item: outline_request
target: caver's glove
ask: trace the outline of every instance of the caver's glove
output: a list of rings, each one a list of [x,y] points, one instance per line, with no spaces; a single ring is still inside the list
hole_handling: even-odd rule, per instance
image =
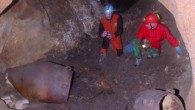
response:
[[[176,52],[179,54],[183,53],[182,52],[182,48],[179,46],[176,47]]]
[[[111,39],[112,37],[110,33],[108,31],[107,38]]]
[[[146,39],[143,40],[142,48],[150,48],[151,47],[150,42]]]
[[[101,36],[103,38],[107,36],[109,32],[108,31],[104,31]]]

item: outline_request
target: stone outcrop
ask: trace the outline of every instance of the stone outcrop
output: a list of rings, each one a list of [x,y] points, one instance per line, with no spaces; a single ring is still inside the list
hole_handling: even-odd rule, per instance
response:
[[[59,55],[64,55],[70,50],[78,46],[80,39],[89,36],[93,38],[97,36],[97,30],[96,26],[98,25],[100,12],[101,12],[100,8],[100,3],[97,1],[93,1],[87,0],[83,2],[82,0],[57,0],[53,1],[43,0],[36,0],[38,1],[30,0],[26,1],[22,0],[19,0],[9,11],[0,18],[0,47],[1,59],[4,60],[8,67],[14,67],[20,65],[26,64],[45,57],[46,54],[53,57],[57,57]]]
[[[0,13],[2,13],[7,6],[11,4],[12,0],[1,0],[0,3]]]
[[[95,37],[97,31],[95,27],[98,22],[98,18],[101,13],[98,10],[100,3],[95,0],[56,0],[51,1],[45,0],[40,0],[36,1],[32,0],[25,1],[23,0],[19,0],[19,2],[7,13],[0,17],[0,48],[1,58],[7,63],[8,67],[12,67],[35,61],[36,60],[44,57],[46,53],[53,49],[57,53],[52,56],[54,56],[61,52],[65,53],[72,48],[77,47],[80,40],[79,39],[87,35],[93,37]],[[194,46],[195,42],[195,30],[194,32],[195,26],[194,12],[195,10],[195,0],[159,0],[174,15],[179,30],[180,30],[182,37],[190,56],[193,72],[193,79],[195,79],[195,50]],[[195,90],[195,83],[194,81],[191,90],[188,96],[187,109],[192,110],[195,108],[194,101],[195,103],[195,98],[194,94]],[[0,13],[11,3],[11,0],[0,0]]]
[[[178,28],[179,29],[186,47],[189,53],[189,54],[191,61],[192,67],[193,79],[195,79],[195,50],[194,46],[195,42],[195,30],[194,32],[195,26],[195,18],[194,20],[195,14],[194,15],[195,7],[195,0],[159,0],[160,2],[164,4],[164,5],[174,16],[175,17]],[[192,87],[190,92],[188,96],[187,106],[187,110],[193,110],[195,107],[194,102],[195,104],[195,90],[194,85],[195,87],[195,83],[193,80],[193,85],[190,87]]]
[[[45,14],[35,7],[32,7],[28,2],[24,1],[20,1],[10,10],[0,18],[1,29],[0,34],[1,43],[0,47],[1,57],[9,67],[11,67],[24,64],[25,63],[32,62],[43,57],[44,53],[48,52],[52,47],[52,40],[48,25],[48,19]]]

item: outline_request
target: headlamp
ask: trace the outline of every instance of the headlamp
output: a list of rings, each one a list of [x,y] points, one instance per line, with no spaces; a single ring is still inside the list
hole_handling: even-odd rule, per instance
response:
[[[107,13],[113,13],[114,9],[112,5],[106,5],[104,8],[104,12]]]
[[[108,13],[111,13],[111,10],[107,10],[104,12]]]

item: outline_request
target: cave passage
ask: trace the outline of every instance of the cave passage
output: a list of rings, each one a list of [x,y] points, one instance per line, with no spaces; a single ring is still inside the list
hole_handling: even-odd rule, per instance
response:
[[[106,58],[104,63],[100,65],[98,61],[100,56],[100,50],[102,39],[100,38],[92,38],[89,34],[85,34],[80,40],[78,47],[72,50],[68,51],[67,55],[61,54],[54,58],[52,56],[57,51],[52,51],[48,54],[46,59],[50,61],[56,62],[60,64],[64,64],[68,65],[73,66],[75,72],[72,81],[72,85],[67,103],[59,105],[60,104],[49,104],[33,102],[27,109],[30,110],[99,110],[133,110],[133,106],[138,93],[148,89],[160,89],[164,90],[172,88],[178,89],[180,83],[177,83],[178,78],[184,73],[188,71],[190,67],[189,57],[182,39],[176,25],[175,20],[173,16],[162,4],[155,0],[101,0],[101,4],[103,5],[107,2],[112,4],[119,10],[118,13],[120,13],[123,19],[123,24],[124,28],[122,36],[122,42],[124,47],[131,41],[134,39],[142,22],[144,17],[149,13],[159,13],[161,16],[160,22],[161,22],[167,26],[172,34],[174,36],[178,39],[183,50],[182,55],[178,55],[173,47],[165,40],[162,43],[162,49],[160,57],[152,59],[147,59],[146,51],[144,49],[142,52],[142,61],[139,67],[134,67],[135,59],[132,53],[130,54],[124,53],[121,57],[117,57],[114,53],[111,46],[109,47]],[[63,14],[67,14],[68,17],[73,18],[77,22],[77,18],[70,16],[70,10],[68,13],[56,11],[56,13],[52,13],[49,11],[47,11],[48,16],[51,23],[53,27],[60,27],[53,24],[59,20],[62,20],[58,23],[64,23],[63,19]],[[55,7],[49,7],[49,4],[45,9],[46,11],[49,8],[54,9]],[[185,86],[186,90],[190,90],[188,86]],[[100,16],[95,18],[99,20]],[[54,19],[52,22],[52,15]],[[74,32],[78,32],[79,29]],[[93,33],[97,35],[97,32]]]
[[[184,48],[184,52],[181,57],[176,53],[175,48],[173,48],[165,39],[162,43],[162,52],[160,58],[148,59],[146,57],[146,53],[147,52],[143,51],[142,62],[140,67],[134,67],[135,57],[134,59],[133,54],[124,54],[119,58],[114,54],[111,46],[108,50],[107,56],[104,64],[100,65],[98,63],[99,55],[99,51],[101,44],[101,38],[94,39],[86,38],[82,42],[80,47],[76,49],[69,53],[69,58],[65,61],[66,63],[74,66],[76,72],[74,77],[69,100],[68,104],[65,107],[76,110],[133,110],[133,105],[137,94],[142,91],[149,89],[160,89],[165,90],[169,88],[173,88],[177,89],[177,85],[175,83],[178,77],[184,73],[188,69],[187,65],[190,65],[189,61],[184,58],[189,56],[185,51],[185,47],[183,43],[180,44]],[[124,47],[128,42],[135,38],[136,34],[144,16],[149,13],[160,13],[161,17],[161,22],[165,24],[170,30],[173,35],[182,42],[180,34],[176,26],[174,18],[172,14],[158,2],[153,0],[146,1],[141,1],[132,6],[134,8],[123,8],[127,11],[121,13],[124,23],[124,31],[122,37]],[[126,4],[121,3],[116,3],[120,6],[119,4],[124,5]],[[58,63],[63,60],[58,59]]]

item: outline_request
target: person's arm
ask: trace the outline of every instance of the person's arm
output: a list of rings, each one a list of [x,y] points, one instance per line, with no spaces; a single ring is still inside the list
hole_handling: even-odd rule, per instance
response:
[[[163,33],[165,37],[171,45],[175,47],[177,53],[180,54],[182,53],[182,49],[179,45],[179,43],[177,39],[170,34],[169,30],[165,27],[164,32],[165,33]]]
[[[115,36],[118,36],[122,34],[123,30],[123,23],[122,18],[119,14],[119,17],[117,23],[117,29],[115,33],[114,32]]]
[[[171,34],[168,29],[169,28],[164,27],[163,32],[164,36],[172,46],[177,47],[179,44],[177,39],[171,35]]]
[[[144,32],[147,31],[144,23],[140,26],[140,27],[137,34],[136,38],[140,40],[140,41],[144,39]]]
[[[99,37],[102,37],[102,33],[104,32],[104,28],[102,23],[100,21],[99,28]]]

